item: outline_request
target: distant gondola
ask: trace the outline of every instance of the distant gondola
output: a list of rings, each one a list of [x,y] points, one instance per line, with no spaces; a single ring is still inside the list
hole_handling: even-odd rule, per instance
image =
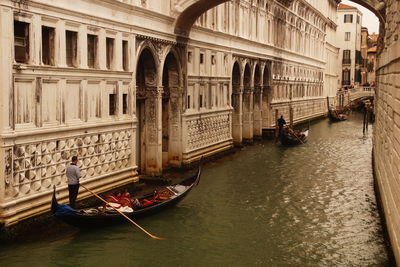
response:
[[[335,110],[329,109],[328,114],[329,120],[332,122],[337,122],[347,120],[347,115],[340,113],[339,112]]]
[[[303,144],[307,142],[308,135],[309,133],[309,129],[301,130],[302,131],[295,130],[290,127],[284,127],[286,128],[282,129],[281,135],[280,140],[281,138],[281,144],[284,145],[288,146],[295,145]]]
[[[145,216],[165,209],[181,201],[191,190],[195,186],[199,183],[201,174],[201,160],[196,174],[187,178],[181,182],[170,186],[165,186],[153,193],[141,196],[136,198],[140,203],[148,202],[140,208],[134,208],[132,212],[124,212],[125,215],[132,219]],[[125,220],[120,214],[113,210],[109,210],[104,212],[100,206],[75,210],[66,205],[61,205],[57,203],[55,187],[54,189],[51,207],[51,211],[56,217],[69,224],[80,227],[88,227],[106,225],[119,222]],[[159,197],[158,192],[163,192],[165,197]],[[165,196],[166,191],[168,193],[166,197]]]

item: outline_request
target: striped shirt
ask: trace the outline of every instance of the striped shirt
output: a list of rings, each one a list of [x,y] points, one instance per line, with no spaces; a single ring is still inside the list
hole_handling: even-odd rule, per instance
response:
[[[80,170],[76,165],[72,164],[70,164],[69,166],[68,164],[66,171],[66,175],[68,179],[68,184],[71,185],[79,184],[79,178],[81,177]]]

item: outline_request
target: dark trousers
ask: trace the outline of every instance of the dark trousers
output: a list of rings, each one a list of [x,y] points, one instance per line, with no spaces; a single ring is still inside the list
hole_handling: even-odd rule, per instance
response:
[[[71,207],[74,208],[75,208],[75,202],[78,194],[79,188],[79,184],[75,184],[73,185],[68,185],[69,193],[69,202]]]

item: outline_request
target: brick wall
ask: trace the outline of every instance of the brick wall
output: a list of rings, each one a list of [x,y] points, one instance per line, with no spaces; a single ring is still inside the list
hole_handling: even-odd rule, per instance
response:
[[[386,11],[387,19],[385,27],[386,31],[383,51],[379,56],[377,76],[378,86],[376,94],[376,114],[377,118],[374,131],[374,156],[376,180],[380,193],[381,200],[385,214],[385,218],[394,254],[397,262],[400,263],[400,43],[399,39],[400,29],[400,0],[387,0],[387,9]]]

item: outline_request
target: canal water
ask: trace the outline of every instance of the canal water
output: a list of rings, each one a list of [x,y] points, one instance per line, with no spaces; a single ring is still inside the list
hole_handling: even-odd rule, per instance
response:
[[[371,127],[368,135],[363,136],[361,116],[352,115],[348,121],[332,124],[325,120],[312,123],[309,140],[305,145],[294,147],[281,147],[269,139],[244,147],[241,151],[205,165],[201,182],[186,198],[175,207],[155,215],[136,221],[143,227],[153,234],[167,239],[163,241],[153,240],[128,224],[84,231],[66,229],[61,236],[49,236],[44,233],[42,239],[16,245],[1,245],[0,250],[0,266],[202,266],[390,266],[375,198],[371,165]]]

